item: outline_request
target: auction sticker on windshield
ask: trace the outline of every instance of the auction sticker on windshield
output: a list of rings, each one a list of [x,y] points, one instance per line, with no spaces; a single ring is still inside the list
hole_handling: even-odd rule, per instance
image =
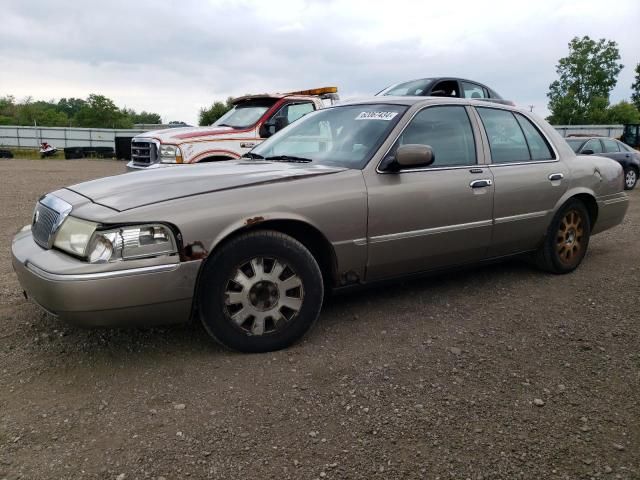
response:
[[[399,112],[391,112],[373,111],[368,112],[361,112],[354,120],[378,120],[389,121],[393,119]]]

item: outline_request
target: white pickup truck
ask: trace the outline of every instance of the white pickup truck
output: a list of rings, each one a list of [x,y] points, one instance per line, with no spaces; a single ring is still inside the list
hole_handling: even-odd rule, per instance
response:
[[[208,127],[175,128],[146,132],[137,136],[132,139],[131,152],[132,159],[127,166],[131,170],[145,169],[168,165],[187,164],[228,160],[240,157],[262,141],[309,112],[320,109],[338,99],[336,87],[324,87],[315,89],[279,94],[264,94],[243,96],[233,100],[233,108]]]

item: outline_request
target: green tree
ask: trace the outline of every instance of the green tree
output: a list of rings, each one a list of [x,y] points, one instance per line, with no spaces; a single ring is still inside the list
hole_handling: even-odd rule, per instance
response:
[[[640,123],[640,112],[633,103],[624,100],[609,107],[607,111],[607,123],[616,124],[624,124],[629,123],[633,124]]]
[[[635,70],[635,75],[634,82],[631,87],[632,88],[631,101],[635,105],[636,109],[640,111],[640,63],[637,63]]]
[[[161,116],[159,114],[150,112],[143,111],[139,113],[134,112],[131,118],[134,124],[161,124],[162,122]]]
[[[133,123],[128,114],[120,110],[112,100],[102,95],[90,94],[86,101],[86,105],[82,106],[75,116],[75,123],[80,127],[109,128],[133,128]]]
[[[10,125],[15,124],[14,118],[16,109],[15,100],[13,96],[8,95],[0,98],[0,125]]]
[[[69,97],[71,98],[63,98],[58,101],[57,106],[58,111],[63,112],[71,119],[86,105],[86,101],[84,99]]]
[[[21,125],[56,126],[68,126],[69,120],[66,114],[57,110],[57,104],[52,101],[37,101],[33,102],[29,96],[23,103],[16,105],[15,114],[13,118],[14,124]]]
[[[230,96],[225,103],[218,101],[214,102],[209,108],[201,108],[199,112],[199,126],[207,126],[212,124],[233,107],[232,100],[234,99]]]
[[[595,98],[605,99],[604,110],[608,104],[610,92],[617,83],[617,77],[623,66],[619,63],[620,55],[616,42],[603,39],[596,41],[587,36],[581,38],[575,37],[569,43],[569,55],[560,59],[556,69],[559,78],[550,84],[548,95],[551,114],[549,120],[555,124],[571,124],[590,123],[592,118],[597,118],[603,113],[594,109],[603,107],[602,101]]]

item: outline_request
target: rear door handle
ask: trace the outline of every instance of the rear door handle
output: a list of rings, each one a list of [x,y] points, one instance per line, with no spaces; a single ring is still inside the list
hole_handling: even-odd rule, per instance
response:
[[[553,173],[548,176],[548,179],[551,181],[563,180],[564,176],[562,173]]]
[[[471,182],[470,182],[469,186],[472,188],[482,188],[491,186],[494,182],[490,179],[478,179],[480,180],[475,180]]]

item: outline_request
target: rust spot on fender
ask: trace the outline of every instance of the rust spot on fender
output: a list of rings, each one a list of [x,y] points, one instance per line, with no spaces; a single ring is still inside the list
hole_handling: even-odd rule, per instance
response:
[[[245,223],[247,226],[256,224],[261,222],[265,220],[263,216],[256,216],[258,217],[253,217],[246,220]]]
[[[181,252],[181,256],[184,261],[196,260],[203,259],[207,257],[209,252],[201,241],[197,241],[192,243],[191,243],[184,246]]]

